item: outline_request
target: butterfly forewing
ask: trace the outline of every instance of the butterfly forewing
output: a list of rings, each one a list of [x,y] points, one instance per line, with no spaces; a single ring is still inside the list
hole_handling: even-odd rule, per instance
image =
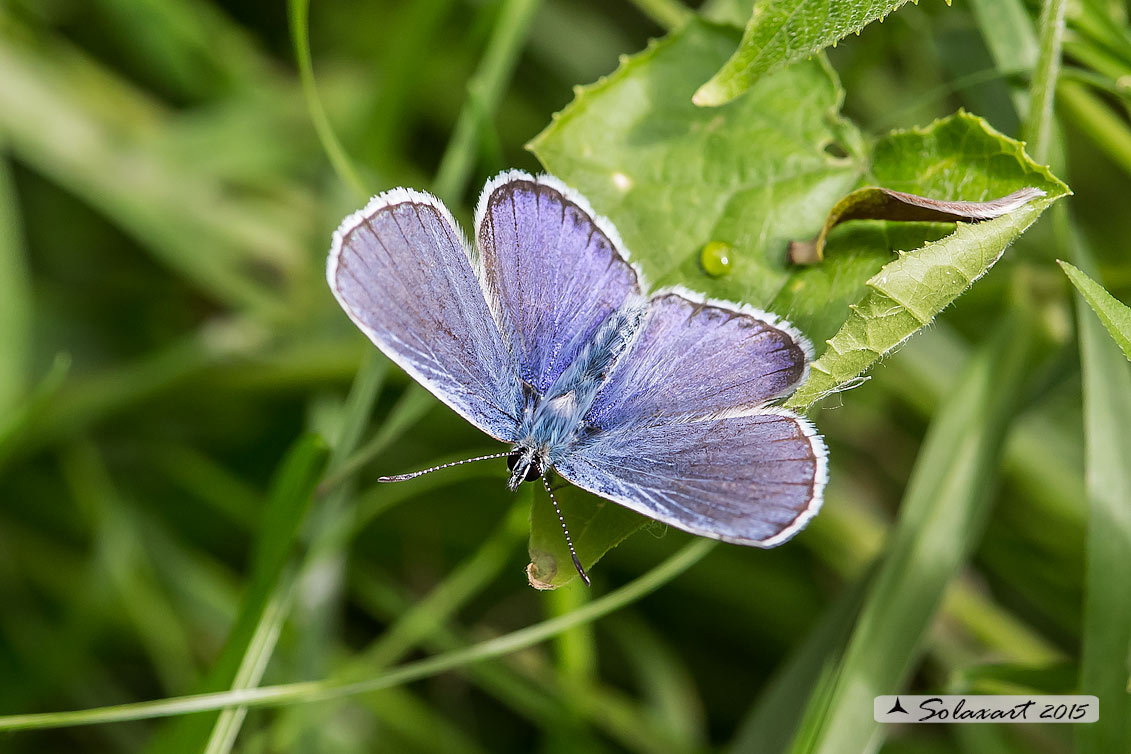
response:
[[[485,189],[476,213],[477,236],[484,281],[494,312],[524,380],[542,395],[581,351],[612,312],[640,293],[638,274],[617,249],[619,242],[612,227],[593,215],[586,202],[552,178],[511,171],[491,182]]]
[[[326,274],[332,291],[352,320],[384,353],[439,398],[479,428],[500,440],[515,440],[522,393],[510,354],[490,313],[482,289],[470,263],[468,251],[449,213],[435,197],[399,188],[374,198],[366,208],[346,219],[335,235]]]

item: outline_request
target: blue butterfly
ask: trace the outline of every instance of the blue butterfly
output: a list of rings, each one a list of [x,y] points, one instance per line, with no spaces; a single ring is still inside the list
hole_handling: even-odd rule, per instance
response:
[[[788,323],[751,307],[708,299],[677,286],[650,294],[612,224],[594,213],[586,200],[554,178],[509,171],[487,183],[475,212],[475,246],[468,244],[446,207],[430,194],[399,188],[375,196],[364,209],[347,217],[334,235],[326,273],[331,290],[349,317],[391,360],[476,427],[511,446],[507,451],[470,460],[507,457],[512,492],[524,481],[542,480],[557,510],[547,476],[551,471],[581,488],[687,532],[739,544],[772,548],[796,534],[819,509],[827,478],[826,447],[810,422],[771,403],[791,393],[806,377],[812,352],[808,341]],[[585,584],[589,581],[577,557],[559,509],[573,561]],[[382,479],[397,482],[435,469]]]

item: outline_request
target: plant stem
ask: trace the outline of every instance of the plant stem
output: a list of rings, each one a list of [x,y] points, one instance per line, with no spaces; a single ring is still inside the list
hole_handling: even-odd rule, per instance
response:
[[[1066,0],[1045,0],[1039,23],[1039,53],[1031,84],[1029,109],[1023,132],[1030,154],[1039,162],[1048,162],[1053,113],[1052,106],[1060,64]]]
[[[369,192],[334,132],[317,91],[312,65],[308,30],[309,0],[288,0],[288,15],[301,83],[310,116],[320,141],[334,169],[342,180],[360,197],[368,196]]]
[[[1078,128],[1091,138],[1092,142],[1113,161],[1115,165],[1131,176],[1131,132],[1124,119],[1112,111],[1103,100],[1083,85],[1074,81],[1062,81],[1058,87],[1058,97],[1063,114]]]
[[[642,12],[655,22],[666,30],[670,31],[681,26],[695,14],[678,0],[632,0],[633,4]]]
[[[485,53],[478,68],[468,84],[468,96],[441,161],[433,188],[436,194],[446,202],[453,203],[459,199],[465,189],[475,164],[475,154],[481,130],[498,107],[516,64],[531,23],[540,4],[540,0],[506,0],[500,11]]]
[[[396,619],[392,626],[387,630],[364,651],[350,660],[351,677],[359,677],[391,665],[410,651],[437,626],[444,625],[462,607],[481,593],[506,565],[517,545],[524,537],[529,525],[530,494],[517,495],[510,510],[494,533],[468,558],[453,569],[450,574],[424,598],[416,602]]]

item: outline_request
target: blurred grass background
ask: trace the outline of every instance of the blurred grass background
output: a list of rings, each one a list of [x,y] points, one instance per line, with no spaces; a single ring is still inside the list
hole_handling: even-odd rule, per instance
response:
[[[470,466],[399,487],[376,489],[375,476],[493,450],[490,441],[383,362],[334,305],[322,277],[331,229],[364,199],[330,167],[305,102],[285,7],[278,3],[201,0],[6,0],[0,21],[0,714],[68,709],[337,675],[372,676],[402,660],[464,645],[568,612],[644,572],[689,541],[682,532],[645,530],[611,552],[594,572],[593,594],[578,586],[543,595],[525,586],[527,497],[507,494],[499,466]],[[4,735],[2,751],[547,751],[784,751],[829,649],[840,645],[897,511],[926,431],[994,321],[1023,319],[1032,367],[1012,377],[1019,414],[995,418],[1006,438],[1000,465],[986,470],[985,536],[952,547],[973,550],[926,635],[911,687],[944,691],[1074,691],[1083,642],[1087,504],[1079,362],[1069,289],[1053,258],[1067,254],[1055,218],[1046,218],[943,318],[879,367],[868,384],[832,400],[816,418],[831,447],[832,477],[824,513],[789,546],[766,552],[723,545],[657,593],[602,620],[506,658],[371,695],[273,709]],[[585,0],[372,0],[314,4],[309,41],[320,99],[367,192],[403,184],[438,191],[465,224],[481,182],[502,168],[539,169],[523,147],[572,97],[572,87],[605,74],[663,30],[668,3]],[[986,1],[908,7],[829,53],[847,91],[845,113],[873,133],[920,124],[964,106],[1009,135],[1021,135],[1026,82],[1037,51],[1007,16],[1012,7],[1031,30],[1038,7]],[[1121,4],[1093,1],[1070,9],[1050,161],[1072,187],[1076,236],[1096,254],[1099,276],[1118,298],[1129,299],[1131,37]],[[935,728],[900,731],[883,745],[890,752],[1075,750],[1069,726]],[[741,3],[708,2],[706,12],[727,19]],[[980,403],[955,436],[975,435]]]

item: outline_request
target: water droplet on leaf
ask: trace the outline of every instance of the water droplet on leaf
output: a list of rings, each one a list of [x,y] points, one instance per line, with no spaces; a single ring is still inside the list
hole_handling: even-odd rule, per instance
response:
[[[712,277],[721,277],[729,274],[733,266],[733,255],[734,247],[730,244],[719,241],[711,241],[704,246],[700,255],[700,263],[704,271]]]

